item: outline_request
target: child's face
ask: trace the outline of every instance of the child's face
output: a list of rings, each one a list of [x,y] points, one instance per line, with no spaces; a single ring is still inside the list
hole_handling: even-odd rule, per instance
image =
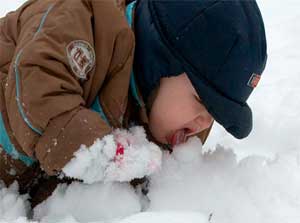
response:
[[[149,127],[151,132],[156,139],[157,140],[162,143],[169,143],[173,145],[185,142],[188,137],[196,134],[208,128],[212,124],[213,120],[212,116],[208,112],[202,103],[192,84],[186,74],[186,72],[178,76],[161,79],[159,87],[151,108],[149,118]]]

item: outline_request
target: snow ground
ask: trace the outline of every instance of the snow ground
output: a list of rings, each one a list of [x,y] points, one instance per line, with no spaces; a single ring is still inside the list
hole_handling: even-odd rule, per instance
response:
[[[148,195],[150,203],[126,184],[102,184],[84,185],[75,183],[70,186],[60,185],[50,199],[34,210],[34,220],[44,223],[48,222],[71,223],[80,222],[119,223],[176,222],[205,223],[242,223],[279,222],[296,223],[300,222],[300,143],[299,136],[300,117],[298,116],[300,108],[300,83],[298,62],[300,58],[300,44],[299,40],[300,30],[300,2],[296,0],[274,0],[270,1],[259,0],[266,27],[269,59],[266,70],[258,87],[250,98],[249,103],[254,113],[254,128],[252,133],[248,138],[241,141],[233,139],[217,124],[204,148],[205,153],[200,153],[200,143],[195,139],[191,139],[188,144],[179,149],[171,156],[165,154],[162,170],[151,178],[150,190]],[[0,185],[0,223],[26,223],[31,222],[25,216],[29,214],[28,204],[25,197],[17,195],[17,184],[7,188]],[[19,5],[23,0],[11,0],[0,8],[0,16]]]

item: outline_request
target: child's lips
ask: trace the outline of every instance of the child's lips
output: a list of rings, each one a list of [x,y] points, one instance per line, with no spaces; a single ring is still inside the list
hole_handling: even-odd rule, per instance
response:
[[[169,135],[167,138],[168,143],[173,147],[176,145],[183,143],[186,141],[186,131],[184,130],[177,130],[173,135]]]

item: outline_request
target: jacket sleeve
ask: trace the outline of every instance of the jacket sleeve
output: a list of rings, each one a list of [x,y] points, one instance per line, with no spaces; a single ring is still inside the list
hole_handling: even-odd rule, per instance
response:
[[[96,138],[100,138],[111,132],[111,128],[102,120],[98,114],[88,109],[83,98],[83,89],[80,78],[75,75],[70,64],[66,51],[68,44],[75,40],[81,40],[93,47],[92,17],[90,11],[84,6],[80,6],[81,1],[76,1],[76,5],[72,5],[72,10],[59,10],[64,1],[57,1],[55,5],[50,5],[41,13],[33,13],[38,22],[27,23],[26,29],[21,29],[13,62],[9,74],[5,95],[9,121],[16,140],[27,155],[37,158],[41,166],[48,174],[52,175],[61,170],[72,157],[74,152],[79,149],[81,144],[92,145]],[[42,0],[40,4],[46,4]],[[92,69],[87,75],[94,71]]]
[[[92,145],[97,138],[101,138],[108,134],[113,130],[102,120],[98,114],[88,109],[79,106],[68,112],[61,114],[50,121],[45,130],[42,136],[40,136],[38,141],[34,148],[36,156],[39,161],[42,168],[50,175],[56,174],[58,172],[72,159],[74,154],[80,147],[83,144],[88,147]]]
[[[0,61],[0,69],[3,73],[7,74],[8,72],[9,66],[15,51],[15,45],[13,39],[8,37],[7,32],[7,26],[6,17],[2,17],[4,18],[0,18]]]

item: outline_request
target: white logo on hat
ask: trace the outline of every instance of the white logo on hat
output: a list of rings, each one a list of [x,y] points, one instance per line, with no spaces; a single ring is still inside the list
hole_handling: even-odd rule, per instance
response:
[[[68,58],[70,66],[75,75],[81,79],[86,79],[87,77],[88,72],[94,67],[95,63],[95,52],[92,46],[87,42],[83,40],[75,40],[68,44],[66,48]]]
[[[247,84],[249,87],[253,88],[257,87],[258,84],[260,80],[261,76],[259,74],[253,73],[250,78]]]

